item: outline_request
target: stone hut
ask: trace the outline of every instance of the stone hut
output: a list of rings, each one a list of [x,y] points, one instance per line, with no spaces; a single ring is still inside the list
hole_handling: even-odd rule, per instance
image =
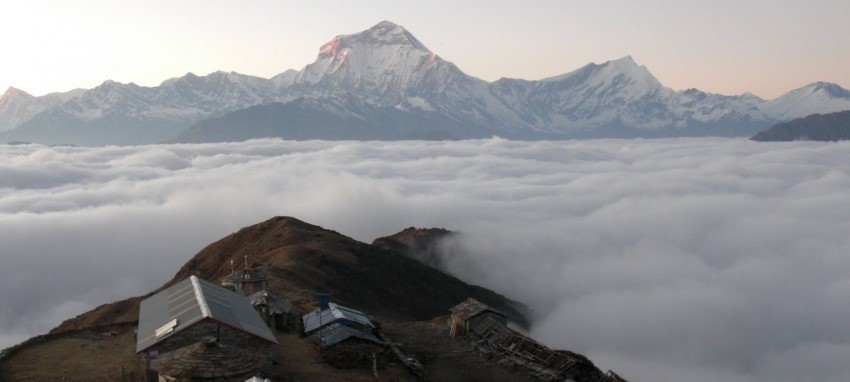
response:
[[[503,313],[496,309],[488,306],[472,298],[467,298],[469,299],[449,309],[452,313],[449,323],[450,327],[450,336],[453,337],[468,332],[471,326],[477,322],[489,318],[505,326],[507,325],[507,316]]]
[[[245,297],[196,277],[192,276],[142,301],[140,305],[139,321],[137,333],[136,353],[141,354],[149,372],[157,373],[161,381],[217,381],[244,380],[262,370],[270,356],[271,345],[277,343],[275,336]]]
[[[321,304],[317,309],[302,316],[302,321],[304,332],[319,348],[322,356],[329,364],[338,368],[350,369],[355,368],[375,368],[384,364],[386,356],[384,344],[377,336],[378,328],[363,312],[329,302],[329,294],[317,294]]]
[[[384,363],[385,353],[384,343],[371,333],[361,331],[338,323],[334,323],[314,332],[309,338],[319,347],[322,357],[332,366],[345,369],[358,368],[371,368]]]
[[[293,307],[289,300],[279,294],[265,290],[261,290],[249,295],[248,299],[269,327],[279,331],[290,330],[293,326],[292,317]]]

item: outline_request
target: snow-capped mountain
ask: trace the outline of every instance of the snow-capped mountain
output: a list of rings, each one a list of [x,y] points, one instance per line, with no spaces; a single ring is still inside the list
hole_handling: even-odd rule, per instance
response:
[[[317,59],[300,71],[293,81],[293,85],[302,85],[311,92],[324,91],[331,93],[344,89],[348,92],[362,93],[371,96],[367,101],[397,102],[409,89],[418,89],[428,85],[425,78],[431,70],[447,65],[411,34],[400,26],[384,21],[361,33],[337,36],[321,46]]]
[[[814,114],[827,114],[846,110],[850,110],[850,91],[831,83],[817,82],[792,91],[776,99],[762,103],[759,108],[776,121],[786,121]]]
[[[6,134],[12,140],[22,140],[46,143],[69,143],[85,145],[155,143],[169,139],[197,121],[254,105],[272,102],[278,99],[274,83],[268,79],[234,73],[216,72],[202,77],[189,73],[181,77],[167,80],[155,88],[109,81],[50,108],[45,108]]]
[[[386,20],[367,30],[356,34],[337,36],[321,46],[316,61],[306,66],[299,72],[290,74],[292,81],[282,92],[285,98],[317,98],[353,95],[366,102],[379,106],[394,106],[404,109],[415,108],[428,111],[438,111],[457,118],[484,121],[484,104],[478,99],[488,83],[465,74],[453,64],[444,60],[429,49],[404,28]]]
[[[83,93],[85,90],[79,89],[63,93],[53,93],[40,97],[35,97],[21,90],[11,87],[0,97],[0,131],[4,131],[12,129],[29,120],[39,113],[49,108],[63,103]]]
[[[670,105],[675,103],[676,93],[670,89],[663,87],[645,67],[637,65],[629,56],[599,65],[590,64],[572,72],[538,81],[503,79],[494,82],[489,89],[500,100],[512,109],[518,109],[522,120],[538,129],[554,132],[568,130],[582,130],[615,123],[621,123],[641,129],[656,129],[672,125],[674,118]]]
[[[388,134],[394,128],[424,136],[451,136],[457,138],[496,135],[520,139],[726,135],[746,136],[777,122],[805,115],[850,109],[850,92],[835,84],[819,83],[800,88],[769,102],[750,94],[729,96],[706,93],[695,89],[677,92],[662,85],[647,69],[628,57],[599,64],[590,64],[566,74],[540,80],[503,79],[490,83],[468,75],[430,50],[402,26],[384,21],[360,33],[339,35],[320,47],[317,59],[300,70],[288,70],[269,79],[219,71],[202,77],[189,73],[151,88],[108,81],[91,90],[35,98],[13,88],[0,98],[0,129],[3,140],[26,140],[47,143],[106,144],[128,144],[164,142],[201,121],[258,105],[299,102],[300,107],[250,108],[255,112],[282,119],[268,122],[266,130],[286,137],[286,125],[296,112],[300,130],[329,117],[337,126],[349,122],[370,127],[369,138],[380,140],[379,131],[390,139],[406,134]],[[338,130],[317,128],[317,139]],[[192,140],[201,140],[204,132],[193,129]],[[227,139],[220,125],[216,140]],[[230,118],[226,120],[239,129],[239,119]],[[429,133],[426,123],[441,123]],[[249,120],[257,119],[240,111],[238,115]],[[455,135],[445,130],[446,125],[456,130]],[[252,136],[243,132],[233,137]],[[320,100],[305,103],[298,99]],[[386,122],[395,126],[377,126]]]

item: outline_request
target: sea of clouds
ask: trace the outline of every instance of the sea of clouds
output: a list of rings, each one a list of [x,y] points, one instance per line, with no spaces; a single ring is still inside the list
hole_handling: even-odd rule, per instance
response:
[[[0,349],[46,331],[64,320],[100,304],[150,291],[172,277],[179,267],[204,246],[240,228],[279,215],[293,216],[367,242],[409,226],[450,228],[463,234],[442,244],[448,270],[469,282],[482,284],[526,303],[535,313],[532,335],[551,346],[584,353],[603,369],[612,369],[632,381],[846,381],[850,367],[850,143],[762,143],[733,139],[607,140],[552,142],[519,142],[495,139],[455,142],[302,142],[259,140],[242,143],[88,148],[30,145],[0,146]]]

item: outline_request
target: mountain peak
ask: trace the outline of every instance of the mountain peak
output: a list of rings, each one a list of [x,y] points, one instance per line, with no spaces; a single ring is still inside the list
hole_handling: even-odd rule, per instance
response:
[[[849,91],[834,83],[826,82],[816,82],[802,88],[808,90],[813,93],[818,92],[824,92],[829,96],[833,98],[850,98],[850,91]]]
[[[834,83],[826,82],[815,82],[791,91],[777,98],[776,101],[783,99],[791,99],[798,100],[812,96],[839,99],[850,99],[850,91]]]
[[[12,97],[14,97],[33,98],[33,96],[22,90],[10,86],[4,93],[0,98],[4,100],[9,99]]]
[[[403,27],[397,24],[385,20],[362,32],[350,35],[340,36],[334,39],[340,38],[350,43],[358,42],[365,44],[394,45],[409,46],[424,52],[431,52],[428,48]]]
[[[639,66],[634,60],[630,54],[619,59],[608,61],[602,65],[615,66],[618,68],[625,69],[631,69],[636,68]]]
[[[850,109],[850,91],[836,84],[827,82],[816,82],[789,92],[759,107],[777,121],[786,121],[807,116],[813,114],[824,114],[842,111]]]
[[[445,89],[448,83],[464,76],[459,70],[441,60],[403,27],[388,21],[383,21],[370,28],[355,34],[339,35],[321,46],[316,61],[308,65],[290,81],[297,86],[304,84],[321,84],[322,90],[329,93],[338,92],[342,89],[367,96],[368,102],[386,105],[398,105],[411,91],[419,92],[423,89]]]
[[[369,29],[370,30],[378,30],[386,32],[390,32],[394,31],[401,32],[406,32],[405,28],[399,25],[387,20],[383,20]]]

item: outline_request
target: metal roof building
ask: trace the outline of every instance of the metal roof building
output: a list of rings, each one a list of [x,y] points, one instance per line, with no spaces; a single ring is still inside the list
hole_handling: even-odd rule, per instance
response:
[[[343,325],[358,324],[370,328],[374,328],[374,326],[365,314],[357,310],[349,308],[333,303],[329,303],[326,309],[319,308],[309,313],[305,314],[302,318],[305,333],[309,333],[326,326],[334,323],[338,323]]]
[[[190,277],[142,301],[140,307],[136,347],[136,353],[142,352],[201,322],[214,322],[272,343],[278,343],[270,329],[245,297],[191,275]]]

